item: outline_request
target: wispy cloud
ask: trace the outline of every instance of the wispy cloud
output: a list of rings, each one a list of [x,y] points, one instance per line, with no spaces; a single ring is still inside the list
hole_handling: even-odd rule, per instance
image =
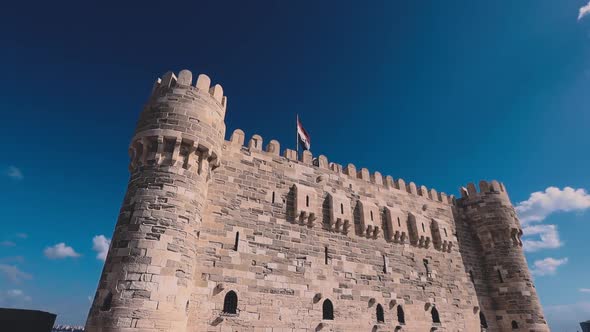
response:
[[[0,247],[11,247],[16,246],[16,243],[12,241],[4,240],[5,241],[0,241]]]
[[[31,275],[20,270],[17,266],[13,265],[4,264],[0,264],[0,275],[4,278],[13,283],[19,283],[24,280],[28,280],[32,279],[32,275]]]
[[[32,298],[23,291],[19,289],[8,289],[10,290],[0,292],[0,306],[9,307],[22,307],[28,304],[32,301]]]
[[[583,293],[590,293],[590,288],[580,288],[579,291]]]
[[[524,250],[527,252],[533,252],[538,251],[544,249],[553,249],[558,248],[562,246],[562,242],[560,240],[558,231],[556,225],[531,225],[523,228],[523,233],[528,237],[534,237],[533,239],[524,237],[523,242]]]
[[[523,224],[542,221],[551,214],[557,212],[561,212],[582,211],[590,208],[590,195],[583,189],[575,189],[567,186],[563,190],[556,187],[547,187],[544,192],[535,192],[531,194],[528,200],[519,203],[516,207],[520,219]]]
[[[9,166],[5,173],[6,175],[7,176],[16,180],[21,180],[25,177],[24,176],[21,170],[18,168],[14,166]]]
[[[542,260],[538,260],[533,263],[532,274],[537,276],[554,275],[557,271],[558,267],[567,263],[569,258],[556,259],[549,257]]]
[[[590,302],[577,302],[579,303],[544,306],[544,311],[546,315],[552,331],[579,331],[580,326],[578,322],[587,320],[590,315]]]
[[[584,6],[582,6],[579,10],[579,12],[578,21],[582,19],[588,15],[590,14],[590,2]]]
[[[93,237],[93,250],[97,252],[97,254],[96,258],[105,262],[111,240],[107,238],[103,235],[98,235]]]
[[[16,237],[22,239],[26,239],[28,238],[28,234],[24,233],[18,233],[17,232]]]
[[[66,245],[66,244],[62,242],[52,246],[45,248],[44,253],[47,258],[52,259],[62,259],[70,257],[75,258],[81,255],[75,251],[72,247]]]

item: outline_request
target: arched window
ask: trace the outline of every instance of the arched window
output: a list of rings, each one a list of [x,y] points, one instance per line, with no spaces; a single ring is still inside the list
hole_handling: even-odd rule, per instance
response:
[[[376,312],[377,322],[380,323],[384,323],[385,321],[384,314],[384,310],[381,304],[378,304],[376,308]]]
[[[112,294],[113,293],[109,292],[108,293],[103,301],[102,305],[100,309],[102,311],[108,311],[111,309],[112,303]]]
[[[519,326],[517,322],[513,320],[511,324],[513,330],[515,330],[519,329]]]
[[[326,320],[334,320],[334,311],[332,302],[328,299],[326,299],[323,303],[323,319]]]
[[[433,323],[441,323],[438,310],[437,311],[436,307],[433,307],[431,311],[432,319]]]
[[[400,325],[401,324],[405,324],[405,316],[404,311],[401,305],[398,305],[397,308],[397,319]]]
[[[233,291],[230,291],[225,295],[224,302],[223,312],[229,314],[237,314],[237,310],[238,300],[237,294]]]
[[[238,251],[239,243],[239,232],[236,232],[235,238],[234,251]]]
[[[480,322],[480,326],[483,328],[488,328],[487,322],[485,316],[481,310],[479,314]]]

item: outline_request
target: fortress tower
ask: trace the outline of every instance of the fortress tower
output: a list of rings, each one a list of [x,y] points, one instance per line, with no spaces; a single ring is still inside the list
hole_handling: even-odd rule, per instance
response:
[[[312,332],[324,331],[420,332],[429,331],[466,332],[549,331],[523,254],[521,228],[503,184],[481,181],[479,193],[471,183],[460,198],[362,168],[330,162],[324,154],[315,158],[309,150],[300,155],[288,148],[281,153],[280,143],[273,139],[263,148],[263,138],[255,133],[247,142],[243,131],[237,128],[226,141],[224,121],[227,103],[220,85],[211,86],[209,77],[200,74],[193,85],[192,73],[183,69],[177,76],[170,72],[157,81],[139,120],[130,145],[130,180],[86,326],[88,332],[200,332],[267,331]]]
[[[129,149],[131,160],[129,168],[131,175],[96,295],[92,305],[86,327],[87,331],[185,331],[195,275],[196,242],[202,220],[212,170],[218,166],[225,133],[224,119],[227,100],[220,85],[210,86],[210,79],[205,75],[199,75],[194,86],[191,71],[183,70],[176,76],[170,71],[155,83],[151,96],[140,117]]]
[[[495,311],[496,322],[501,331],[521,330],[526,331],[549,331],[527,264],[522,247],[521,237],[523,233],[520,223],[503,184],[496,181],[489,183],[485,181],[479,181],[479,193],[474,184],[470,183],[466,188],[461,188],[461,197],[457,202],[460,218],[471,225],[482,248],[482,271],[488,286],[492,309]]]

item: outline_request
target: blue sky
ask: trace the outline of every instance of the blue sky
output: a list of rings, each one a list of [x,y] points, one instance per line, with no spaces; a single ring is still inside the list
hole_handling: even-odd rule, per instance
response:
[[[135,122],[155,79],[166,71],[184,69],[205,73],[222,84],[229,99],[227,118],[228,136],[236,127],[269,140],[278,139],[284,148],[294,145],[294,119],[297,112],[313,139],[312,151],[342,164],[350,163],[450,193],[458,193],[458,187],[484,178],[504,181],[528,231],[527,254],[546,313],[555,331],[575,331],[578,321],[590,318],[590,277],[587,235],[590,231],[589,160],[590,100],[590,16],[586,0],[458,1],[374,1],[365,2],[291,1],[151,3],[53,2],[11,4],[0,12],[1,69],[0,92],[1,131],[0,190],[2,229],[0,236],[0,306],[24,306],[57,312],[59,322],[83,324],[103,264],[98,254],[111,235],[127,181],[127,147]]]

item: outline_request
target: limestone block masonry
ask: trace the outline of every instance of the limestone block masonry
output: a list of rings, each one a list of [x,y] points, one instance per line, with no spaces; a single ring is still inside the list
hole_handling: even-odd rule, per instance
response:
[[[206,75],[193,76],[187,69],[176,75],[170,72],[158,79],[140,117],[130,145],[130,179],[86,326],[88,332],[172,331],[177,332],[218,331],[286,332],[321,331],[549,331],[522,249],[521,227],[503,183],[480,181],[478,190],[472,183],[461,189],[461,199],[430,189],[361,168],[330,163],[324,155],[315,158],[308,150],[300,156],[287,148],[281,156],[279,142],[273,140],[263,149],[263,138],[255,134],[246,144],[244,131],[237,129],[226,142],[225,115],[228,102],[220,85],[213,85]]]

